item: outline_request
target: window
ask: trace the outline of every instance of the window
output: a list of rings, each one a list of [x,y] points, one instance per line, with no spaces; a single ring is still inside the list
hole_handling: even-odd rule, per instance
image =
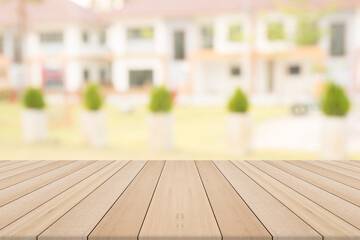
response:
[[[3,48],[4,50],[3,43],[3,38],[0,34],[0,55],[4,54],[3,53]]]
[[[331,52],[331,56],[343,56],[346,54],[345,45],[345,38],[346,40],[345,31],[345,24],[333,24],[331,27],[331,44],[330,42],[331,47],[330,52]]]
[[[204,49],[212,49],[213,47],[213,43],[214,31],[212,26],[205,26],[201,28],[201,38],[202,42],[201,43],[201,47]]]
[[[86,43],[89,41],[89,34],[87,32],[83,32],[82,37],[83,42]]]
[[[267,29],[267,36],[268,40],[272,42],[280,40],[284,40],[285,38],[285,33],[283,24],[279,23],[269,23]]]
[[[99,36],[99,41],[101,45],[105,45],[106,43],[106,32],[101,32]]]
[[[240,66],[232,66],[230,69],[230,75],[233,77],[240,77],[242,73],[241,68]]]
[[[291,65],[288,69],[288,74],[292,76],[300,75],[301,73],[301,67],[298,65]]]
[[[84,69],[83,72],[83,80],[86,82],[90,81],[89,80],[89,75],[90,77],[89,70],[88,69]]]
[[[154,33],[153,29],[148,27],[149,28],[140,28],[128,29],[127,31],[127,35],[128,39],[133,40],[140,40],[149,39],[153,39],[154,35]]]
[[[61,69],[62,68],[57,68],[46,66],[45,66],[43,70],[44,86],[46,90],[50,90],[54,91],[59,90],[63,90],[63,73]]]
[[[228,37],[229,41],[236,42],[243,41],[244,39],[243,33],[243,29],[242,25],[238,24],[233,24],[229,26],[229,28]]]
[[[143,87],[152,86],[153,80],[153,71],[151,70],[130,70],[129,75],[130,87]]]
[[[63,34],[58,32],[54,32],[52,33],[41,33],[40,36],[40,40],[42,44],[62,44],[63,40]]]
[[[185,35],[184,31],[175,31],[174,34],[174,59],[177,60],[181,60],[185,59]]]

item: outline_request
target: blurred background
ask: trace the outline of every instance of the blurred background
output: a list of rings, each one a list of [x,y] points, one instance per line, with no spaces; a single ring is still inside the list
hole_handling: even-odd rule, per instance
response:
[[[324,143],[328,137],[327,133],[339,126],[324,123],[327,113],[320,107],[326,84],[332,82],[342,89],[351,104],[351,111],[331,115],[335,119],[342,119],[341,129],[334,133],[335,145],[326,145],[329,151],[341,145],[346,159],[360,160],[360,0],[184,0],[175,2],[170,0],[0,0],[0,160],[91,159],[144,159],[213,160],[232,159],[263,160],[308,160],[323,159]],[[246,114],[248,120],[244,128],[231,127],[228,101],[238,87],[246,94],[249,107],[242,115]],[[168,120],[151,117],[156,114],[148,107],[153,89],[164,85],[172,99],[172,110],[157,111],[157,115],[170,115]],[[83,95],[89,83],[97,84],[101,95],[101,105],[92,109]],[[23,100],[29,87],[41,90],[46,107],[33,103],[38,96],[30,94]],[[248,147],[243,151],[232,151],[233,146],[243,149],[244,141]],[[342,100],[334,100],[336,108]],[[231,134],[240,131],[238,138]],[[163,146],[152,146],[163,141]]]

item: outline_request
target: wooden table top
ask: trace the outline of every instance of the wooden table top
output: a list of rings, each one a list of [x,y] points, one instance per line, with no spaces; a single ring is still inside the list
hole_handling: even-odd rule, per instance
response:
[[[360,162],[352,161],[334,162],[310,161],[195,161],[36,161],[0,161],[0,239],[36,239],[40,240],[89,239],[233,239],[319,239],[360,239]]]

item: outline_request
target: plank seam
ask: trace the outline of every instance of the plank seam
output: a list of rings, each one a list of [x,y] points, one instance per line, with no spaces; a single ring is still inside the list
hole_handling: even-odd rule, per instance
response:
[[[293,175],[289,172],[278,167],[269,162],[266,162],[266,164],[268,164],[286,173],[290,174],[295,177],[314,186],[327,192],[350,203],[356,206],[360,207],[360,205],[354,203],[346,199],[341,196],[339,196],[321,187],[314,185],[315,184],[298,176]],[[293,166],[301,169],[305,171],[309,171],[311,174],[312,172],[306,169],[304,169],[298,166],[294,165]],[[327,179],[335,181],[335,180],[328,178]],[[326,178],[326,177],[319,175],[322,177]],[[356,187],[355,190],[357,190]],[[343,183],[338,183],[341,184]],[[351,187],[350,185],[349,187]]]
[[[35,208],[25,213],[18,218],[4,226],[5,227],[1,228],[0,229],[1,230],[5,228],[11,224],[15,222],[24,216],[28,214],[36,209],[40,207],[49,201],[58,196],[64,192],[68,190],[78,184],[81,183],[81,182],[86,180],[88,178],[85,178],[80,181],[75,183],[67,188],[63,191],[51,198],[47,200]],[[110,165],[113,161],[103,167],[99,169],[91,174],[92,175],[96,173],[106,167]]]
[[[324,240],[324,236],[321,234],[308,223],[302,218],[299,216],[294,212],[287,206],[281,201],[277,198],[270,192],[265,189],[261,184],[256,181],[251,177],[244,171],[236,165],[231,161],[232,164],[238,169],[251,179],[254,182],[258,185],[265,191],[268,193],[281,204],[285,207],[296,216],[300,219],[307,225],[320,235],[322,238]]]
[[[71,172],[58,179],[55,180],[39,188],[35,189],[28,193],[20,196],[5,204],[1,205],[0,206],[1,207],[2,207],[8,204],[32,193],[49,185],[58,181],[59,181],[64,178],[83,169],[84,168],[90,166],[96,162],[97,161],[95,161],[90,164],[85,166],[84,166],[77,170],[73,172]],[[75,161],[76,162],[71,162],[71,163],[60,167],[49,171],[43,174],[50,173],[51,172],[67,166],[71,164],[73,164],[77,162]],[[38,177],[42,175],[41,173],[41,175],[35,176],[32,178],[25,180],[27,181],[20,182],[23,183],[30,180],[36,177]],[[0,191],[13,186],[17,184],[14,184],[14,185],[9,186],[0,190]],[[16,183],[18,184],[20,183]]]
[[[350,171],[356,174],[359,174],[359,178],[360,176],[360,173],[359,172],[355,170],[349,169],[344,166],[335,165],[329,162],[321,161],[316,161],[324,164],[325,164],[329,166],[337,167],[343,169],[344,170]],[[350,167],[352,165],[346,165]],[[339,171],[342,171],[340,169],[339,169]],[[350,175],[345,175],[348,176]],[[358,178],[354,178],[357,179],[358,179]],[[337,172],[339,173],[341,172],[339,172]]]
[[[224,174],[212,160],[212,163],[220,173],[230,185],[234,190],[240,198],[247,206],[249,209],[259,221],[270,235],[272,240],[273,239],[274,239],[273,235],[271,233],[265,225],[259,218],[251,208],[248,204],[243,198],[240,194],[235,188]],[[229,162],[231,163],[230,160]]]
[[[326,208],[314,201],[310,198],[299,192],[292,187],[285,183],[277,179],[271,175],[267,173],[261,169],[247,161],[248,163],[260,171],[264,173],[275,180],[276,181],[286,186],[296,192],[300,195],[309,200],[318,206],[329,212],[335,216],[336,216],[340,219],[341,219],[345,222],[360,230],[360,228],[359,228],[355,226],[351,223],[336,214],[330,210]],[[301,178],[300,180],[302,181]],[[288,172],[287,174],[289,174]],[[335,197],[337,197],[336,195]]]
[[[35,161],[31,163],[24,165],[15,167],[15,168],[8,170],[4,170],[2,172],[0,168],[0,173],[4,173],[10,171],[15,170],[22,167],[30,166],[37,163],[42,162],[43,162],[42,160],[40,161]],[[21,161],[23,162],[19,162],[19,163],[28,162],[26,161]],[[0,180],[6,179],[7,178],[4,178]],[[10,165],[11,166],[16,164],[14,164]],[[9,166],[5,166],[8,167],[9,167]],[[31,162],[30,160],[29,162]],[[18,175],[17,173],[16,175]]]
[[[102,182],[101,184],[88,194],[85,196],[73,206],[67,211],[63,214],[51,224],[47,227],[41,232],[40,232],[36,238],[38,240],[38,237],[49,228],[53,225],[60,219],[69,212],[83,201],[94,192],[101,187],[110,179],[115,175],[121,171],[124,167],[128,165],[131,161],[128,161],[127,163],[122,166],[122,167],[109,177]]]
[[[167,162],[165,160],[165,163],[164,163],[161,171],[157,181],[156,185],[154,189],[154,191],[151,197],[149,204],[145,213],[144,218],[139,229],[139,231],[136,237],[137,239],[138,240],[139,240],[140,234],[144,223],[146,218],[152,202],[159,183],[164,169]]]
[[[218,227],[221,237],[222,240],[223,238],[223,234],[222,232],[216,216],[212,205],[209,197],[205,186],[201,175],[198,168],[196,161],[194,161],[195,166],[201,182],[206,195],[207,199],[212,211],[214,217]]]

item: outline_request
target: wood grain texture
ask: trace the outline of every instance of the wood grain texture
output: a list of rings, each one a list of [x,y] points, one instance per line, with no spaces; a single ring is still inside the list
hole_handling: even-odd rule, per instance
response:
[[[177,238],[186,239],[221,239],[221,235],[201,181],[194,162],[192,161],[168,161],[165,166],[147,214],[142,228],[140,232],[139,239],[173,239]]]
[[[15,169],[9,170],[5,172],[0,173],[0,181],[3,179],[19,174],[21,174],[30,170],[32,170],[46,165],[51,164],[51,162],[45,161],[37,161],[39,162],[35,162],[35,163],[20,167]]]
[[[312,161],[311,164],[328,170],[341,174],[360,180],[360,173],[356,171],[351,170],[341,167],[327,163],[319,161]]]
[[[15,164],[8,165],[0,168],[0,173],[2,173],[13,170],[14,169],[20,168],[25,166],[34,164],[38,162],[41,162],[39,161],[17,161],[19,162],[15,162]]]
[[[2,168],[5,167],[15,164],[20,163],[25,161],[15,161],[5,160],[1,160],[0,163],[0,172]]]
[[[4,236],[3,239],[8,240],[16,238],[26,240],[35,239],[45,230],[66,213],[111,177],[123,167],[128,162],[121,161],[117,162],[113,162],[108,165],[62,193],[30,212],[15,221],[1,230],[0,231],[0,236]]]
[[[259,240],[272,239],[270,234],[246,204],[223,176],[212,162],[198,161],[196,164],[202,180],[211,205],[217,220],[223,239],[228,240],[232,239],[235,240],[239,239],[248,240],[255,238]]]
[[[0,216],[6,216],[6,218],[0,218],[0,229],[4,228],[5,226],[31,211],[35,209],[56,196],[61,193],[70,188],[79,182],[84,180],[88,177],[110,164],[110,162],[101,162],[99,161],[76,172],[57,181],[47,185],[45,187],[41,188],[10,203],[1,207],[0,210]]]
[[[292,161],[288,163],[292,164],[308,170],[320,175],[334,180],[352,187],[360,190],[360,180],[348,176],[325,168],[314,165],[309,162],[301,161]]]
[[[147,163],[147,164],[114,205],[90,235],[88,240],[118,239],[137,240],[139,233],[152,197],[164,166],[164,162],[156,161],[152,161]]]
[[[64,161],[48,162],[44,161],[44,163],[49,163],[41,166],[37,166],[36,168],[12,176],[4,179],[0,180],[0,190],[4,189],[8,187],[27,180],[40,175],[47,172],[63,166],[67,165],[71,163],[71,161]],[[32,164],[33,167],[36,164]]]
[[[59,168],[54,169],[43,174],[25,181],[4,189],[0,191],[0,207],[8,203],[26,195],[32,192],[58,180],[76,171],[93,163],[93,161],[79,161],[72,163],[62,166],[57,167]]]
[[[332,161],[325,161],[325,163],[336,166],[350,170],[360,173],[360,166],[358,167],[354,167],[356,166],[345,164],[347,163]]]
[[[271,165],[260,162],[254,161],[249,163],[261,170],[265,173],[304,196],[314,202],[341,218],[347,222],[360,229],[360,208],[357,206],[334,195],[328,192],[289,174]]]
[[[323,236],[325,240],[328,239],[356,239],[360,237],[360,230],[351,225],[332,213],[330,212],[283,184],[246,162],[237,161],[233,163],[248,175],[280,201]]]
[[[269,193],[239,169],[235,167],[232,163],[223,161],[216,161],[215,164],[228,180],[263,224],[271,234],[274,240],[308,240],[312,239],[321,240],[323,237],[307,224]]]
[[[92,193],[58,220],[39,236],[38,239],[43,240],[50,240],[54,238],[65,238],[71,240],[86,240],[91,232],[97,225],[107,212],[121,195],[126,188],[136,176],[143,167],[146,162],[142,161],[133,161],[128,164],[109,179],[99,188]],[[92,208],[92,212],[88,210]]]
[[[350,165],[356,167],[360,167],[360,161],[341,161],[342,164],[345,164]]]
[[[294,165],[290,164],[286,162],[278,161],[268,161],[268,163],[305,181],[310,183],[331,193],[352,203],[360,207],[360,191],[356,189],[338,182],[334,180],[319,175],[307,170]]]

